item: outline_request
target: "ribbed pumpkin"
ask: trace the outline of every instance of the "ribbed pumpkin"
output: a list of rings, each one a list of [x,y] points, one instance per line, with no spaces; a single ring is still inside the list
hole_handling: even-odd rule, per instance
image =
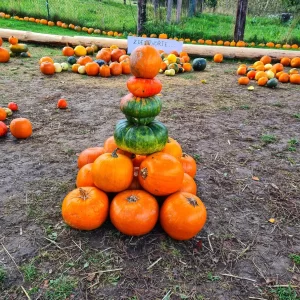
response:
[[[106,192],[119,192],[124,190],[128,188],[132,182],[133,176],[133,164],[130,158],[122,154],[117,154],[115,150],[113,153],[105,153],[98,157],[94,162],[92,168],[92,174],[94,183],[97,187]]]
[[[160,222],[162,227],[171,238],[178,240],[187,240],[192,238],[202,229],[206,222],[207,214],[206,209],[201,199],[194,195],[190,193],[182,192],[178,192],[169,196],[164,202],[161,208],[160,213]]]
[[[159,214],[159,207],[157,202],[155,198],[151,195],[145,191],[141,190],[127,190],[120,193],[115,196],[111,203],[110,210],[110,219],[114,226],[121,232],[128,235],[134,236],[138,236],[143,235],[150,232],[153,228],[158,220]]]
[[[120,120],[117,124],[114,132],[114,136],[116,143],[120,149],[133,153],[138,154],[145,155],[160,151],[164,148],[167,141],[168,135],[168,131],[166,127],[160,122],[155,120],[147,125],[136,125],[131,123],[127,120]]]
[[[185,173],[184,172],[184,176],[182,186],[179,191],[183,192],[187,192],[192,194],[195,195],[196,195],[197,191],[197,186],[194,180],[189,174]]]
[[[155,77],[159,72],[160,68],[161,60],[159,52],[153,47],[149,45],[142,45],[144,46],[139,46],[133,50],[130,56],[130,65],[132,74],[136,77],[143,78],[151,79]]]
[[[83,150],[79,155],[77,164],[78,166],[78,168],[82,168],[83,166],[87,164],[92,163],[102,154],[105,152],[103,147],[93,147]]]
[[[78,188],[70,192],[64,199],[62,205],[62,216],[66,224],[76,229],[83,230],[92,230],[97,228],[101,226],[107,218],[109,210],[109,203],[107,195],[102,191],[94,187],[81,187],[83,188]]]
[[[90,163],[85,165],[78,171],[76,179],[76,185],[78,188],[81,187],[88,187],[95,186],[93,181],[92,172],[92,167],[93,163]]]
[[[177,191],[182,187],[183,179],[184,175],[184,171],[180,161],[173,156],[162,152],[158,152],[150,155],[141,163],[139,171],[139,181],[143,188],[149,192],[154,195],[161,196],[168,195]]]
[[[139,97],[151,97],[161,92],[162,86],[161,82],[156,78],[150,79],[138,78],[134,77],[130,77],[128,81],[127,82],[127,87],[131,94],[132,93],[134,96]]]
[[[185,153],[183,153],[182,157],[180,159],[182,165],[185,173],[189,174],[190,176],[194,178],[196,174],[197,169],[197,165],[196,162],[193,157]]]
[[[128,116],[130,121],[137,124],[141,124],[145,125],[153,121],[155,117],[160,113],[162,105],[160,98],[157,96],[144,98],[136,97],[132,94],[129,94],[121,99],[120,106],[121,111],[127,116]]]

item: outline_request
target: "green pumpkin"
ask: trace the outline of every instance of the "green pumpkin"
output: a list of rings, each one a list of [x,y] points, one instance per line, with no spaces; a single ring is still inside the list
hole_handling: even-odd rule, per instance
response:
[[[114,138],[117,145],[120,149],[136,154],[145,155],[160,151],[164,148],[167,142],[168,138],[168,131],[166,127],[160,122],[155,120],[147,125],[136,125],[129,122],[129,121],[125,119],[119,121],[116,126],[114,133]]]
[[[179,67],[177,63],[172,63],[168,65],[168,70],[174,69],[176,74],[177,73],[179,72]]]
[[[192,63],[192,68],[193,66],[194,71],[203,71],[206,67],[206,59],[202,58],[198,58],[194,59]]]
[[[271,78],[273,79],[268,80],[266,86],[270,88],[275,88],[277,86],[278,82],[279,81],[275,78]]]
[[[67,60],[67,62],[71,65],[75,64],[77,61],[76,57],[74,56],[69,56]]]
[[[14,45],[10,45],[9,49],[10,49],[11,52],[16,53],[28,52],[28,46],[25,44],[16,44]]]
[[[157,116],[160,112],[162,107],[161,99],[157,96],[149,97],[146,98],[136,97],[132,94],[129,94],[127,95],[121,99],[120,106],[121,111],[127,116],[137,118],[144,118],[153,117]]]
[[[31,56],[26,52],[21,52],[20,55],[22,57],[24,57],[27,58]]]

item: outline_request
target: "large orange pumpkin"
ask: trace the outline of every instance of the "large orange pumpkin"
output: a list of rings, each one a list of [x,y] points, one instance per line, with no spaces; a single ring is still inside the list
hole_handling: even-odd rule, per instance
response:
[[[173,193],[177,191],[181,188],[183,180],[184,172],[183,168],[179,160],[173,156],[169,154],[161,152],[156,152],[156,153],[149,155],[146,159],[142,161],[139,171],[139,180],[143,188],[149,192],[154,195],[160,196],[167,195]]]
[[[110,77],[111,75],[111,71],[109,66],[107,65],[102,65],[99,70],[99,73],[101,77]]]
[[[114,62],[113,62],[109,65],[110,71],[113,76],[117,76],[122,74],[122,65],[116,61]]]
[[[120,193],[115,196],[111,203],[110,210],[110,219],[114,226],[121,232],[128,235],[134,236],[138,236],[143,235],[148,233],[152,230],[156,223],[158,219],[159,215],[159,207],[157,202],[155,198],[150,194],[145,191],[141,190],[127,190]]]
[[[124,55],[124,51],[120,49],[113,49],[111,53],[111,61],[113,62],[117,61],[115,62],[119,62],[119,58],[123,55]]]
[[[149,45],[145,45],[143,46],[139,46],[132,51],[130,58],[131,73],[135,76],[141,78],[146,78],[151,79],[155,77],[159,72],[161,63],[161,58],[159,52],[153,47]]]
[[[127,82],[127,87],[130,92],[135,96],[144,98],[153,96],[159,93],[161,93],[160,92],[162,88],[162,84],[159,79],[155,78],[151,79],[138,78],[134,77],[130,77]]]
[[[202,229],[206,222],[207,214],[206,209],[201,199],[194,195],[190,193],[184,192],[178,192],[169,196],[164,202],[161,208],[160,215],[160,222],[162,227],[171,238],[178,240],[187,240],[192,238]]]
[[[92,163],[102,154],[105,153],[104,148],[102,147],[92,147],[84,150],[79,154],[77,165],[78,165],[78,168],[82,168],[83,166],[87,164]]]
[[[93,59],[89,56],[81,56],[77,61],[77,63],[81,65],[85,65],[90,62],[93,62]]]
[[[292,59],[290,63],[290,64],[292,68],[296,68],[300,67],[300,57],[296,57]]]
[[[24,118],[16,118],[12,120],[10,124],[10,131],[13,136],[17,138],[23,139],[30,137],[32,133],[32,125],[30,121],[28,119]]]
[[[122,74],[131,74],[130,64],[129,60],[124,60],[120,62],[120,64],[122,68]]]
[[[296,84],[300,84],[300,74],[294,74],[290,75],[290,83]]]
[[[133,164],[130,158],[122,154],[117,154],[115,150],[113,153],[105,153],[98,157],[94,162],[92,168],[92,174],[94,183],[97,187],[106,192],[119,192],[124,190],[128,188],[132,182],[134,169],[133,168]]]
[[[181,156],[180,161],[183,167],[185,173],[189,174],[190,176],[194,178],[196,174],[197,169],[197,165],[196,162],[193,157],[185,153],[183,153],[182,158]]]
[[[67,194],[63,201],[62,206],[62,216],[66,224],[76,229],[83,230],[92,230],[97,228],[101,226],[105,221],[108,215],[109,209],[109,203],[107,195],[102,191],[94,187],[82,187],[74,190]]]
[[[182,186],[180,190],[179,191],[183,192],[187,192],[192,194],[195,195],[196,195],[197,191],[197,186],[194,180],[189,174],[185,173],[184,172],[184,176]]]
[[[9,61],[10,57],[9,51],[7,49],[3,48],[0,47],[0,63],[5,63]]]
[[[161,151],[162,152],[169,154],[173,156],[178,159],[180,159],[182,156],[182,149],[179,143],[174,139],[170,137],[169,136],[167,142],[165,146]]]
[[[74,50],[73,48],[69,46],[65,46],[62,50],[63,55],[66,56],[73,56],[74,54]]]
[[[95,76],[99,75],[99,65],[95,62],[90,62],[85,65],[86,74],[90,76]]]
[[[92,167],[93,163],[90,163],[85,165],[78,171],[76,179],[76,186],[79,187],[88,187],[95,186],[93,181],[92,174]]]
[[[111,55],[110,51],[104,50],[102,49],[97,53],[96,58],[97,59],[101,59],[108,63],[109,63],[111,59]]]
[[[53,75],[55,72],[55,68],[53,63],[49,62],[42,62],[40,66],[40,70],[43,74],[48,75]]]

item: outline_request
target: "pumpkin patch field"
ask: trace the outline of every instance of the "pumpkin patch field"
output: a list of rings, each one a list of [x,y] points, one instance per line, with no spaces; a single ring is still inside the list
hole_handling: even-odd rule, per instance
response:
[[[299,300],[300,272],[300,89],[297,73],[300,67],[271,62],[240,61],[209,57],[205,59],[187,58],[190,63],[175,57],[170,69],[161,59],[144,62],[148,66],[146,71],[137,65],[128,72],[109,73],[120,67],[118,62],[106,70],[109,75],[96,76],[102,68],[94,60],[103,60],[104,56],[88,61],[80,74],[78,63],[76,72],[60,48],[29,44],[30,56],[15,56],[0,65],[0,134],[0,220],[0,299],[41,299],[50,300],[79,299],[154,300],[158,299],[229,300],[262,299]],[[141,142],[137,143],[127,137],[137,128],[136,124],[150,129],[136,133]],[[201,223],[192,217],[188,224],[182,220],[197,210],[201,217]],[[183,180],[189,192],[177,192]],[[167,142],[173,151],[171,156],[163,147]],[[90,175],[102,173],[96,180],[90,182]],[[125,66],[129,67],[127,54],[119,52],[124,56]],[[139,190],[131,193],[126,190],[129,185]],[[123,146],[124,150],[115,150],[115,143]],[[133,147],[136,152],[135,158],[128,154]],[[184,64],[180,74],[177,59]],[[130,210],[131,204],[139,202],[134,211]],[[8,49],[10,44],[4,40],[2,47]],[[133,171],[136,166],[140,167],[137,177]],[[173,69],[176,76],[164,72]],[[275,79],[279,66],[282,73]],[[51,71],[44,71],[48,63]],[[275,73],[270,73],[276,63]]]

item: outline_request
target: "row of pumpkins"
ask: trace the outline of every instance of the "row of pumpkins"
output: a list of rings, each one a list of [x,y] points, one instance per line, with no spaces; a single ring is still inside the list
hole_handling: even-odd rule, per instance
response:
[[[55,62],[50,56],[42,57],[39,61],[41,72],[46,75],[50,75],[71,69],[73,72],[81,74],[86,74],[90,76],[99,76],[104,77],[117,76],[123,74],[131,74],[130,61],[130,57],[124,49],[120,49],[115,45],[113,45],[109,48],[102,48],[99,52],[97,46],[93,45],[86,47],[79,45],[74,48],[70,46],[65,46],[62,50],[62,54],[68,57],[66,62],[61,63]],[[168,54],[161,50],[159,50],[161,60],[159,72],[172,76],[178,73],[191,72],[192,70],[201,71],[206,68],[206,60],[203,58],[198,58],[194,59],[191,65],[189,55],[185,52],[178,53],[177,51],[172,51]],[[92,56],[97,51],[95,61]]]
[[[153,33],[149,35],[150,38],[169,39],[173,40],[180,41],[187,43],[207,45],[229,46],[232,47],[262,47],[275,48],[294,49],[298,49],[299,45],[295,43],[291,45],[287,43],[283,44],[275,43],[271,42],[255,44],[254,42],[248,43],[244,41],[222,41],[224,40],[213,41],[210,39],[206,39],[201,38],[197,40],[195,40],[188,38],[184,38],[170,37],[165,33],[155,34]],[[40,19],[32,17],[26,17],[13,16],[15,20],[31,22],[44,25],[61,27],[66,29],[68,28],[79,32],[81,31],[85,32],[89,34],[98,34],[107,35],[113,37],[123,37],[122,33],[110,30],[107,31],[98,29],[90,28],[84,26],[82,27],[78,25],[70,24],[60,21],[55,22],[44,19]],[[11,15],[7,14],[3,12],[0,12],[0,17],[5,18],[11,18]],[[130,33],[127,35],[132,36],[136,36],[138,35]],[[142,34],[141,37],[149,37],[145,34]]]
[[[296,57],[291,59],[287,57],[282,57],[279,63],[272,64],[272,60],[270,56],[263,56],[260,60],[256,62],[249,66],[243,64],[238,67],[237,71],[237,75],[241,75],[238,80],[239,85],[248,85],[251,80],[256,80],[258,86],[266,86],[271,88],[275,88],[279,82],[284,83],[300,84],[300,77],[299,70],[296,68],[300,67],[300,58]],[[289,66],[293,67],[289,70],[285,72],[284,67],[289,67]]]
[[[161,65],[161,55],[153,46],[145,45],[136,48],[132,53],[130,59],[130,65],[132,76],[127,82],[127,87],[130,93],[121,99],[120,108],[126,118],[116,124],[114,135],[106,140],[103,147],[88,148],[79,155],[78,162],[79,170],[76,181],[77,188],[69,193],[64,199],[62,205],[62,215],[64,220],[69,226],[83,230],[92,230],[102,225],[109,215],[112,223],[120,232],[128,235],[137,236],[145,234],[151,231],[159,219],[162,227],[168,235],[177,240],[186,240],[195,236],[203,227],[206,221],[206,209],[200,198],[196,196],[197,188],[194,178],[196,171],[196,161],[190,156],[183,153],[180,144],[174,139],[168,136],[168,129],[164,124],[155,119],[161,110],[162,104],[158,95],[162,88],[161,82],[155,77],[159,72]],[[165,197],[160,209],[156,197]],[[107,193],[115,193],[110,204]]]

